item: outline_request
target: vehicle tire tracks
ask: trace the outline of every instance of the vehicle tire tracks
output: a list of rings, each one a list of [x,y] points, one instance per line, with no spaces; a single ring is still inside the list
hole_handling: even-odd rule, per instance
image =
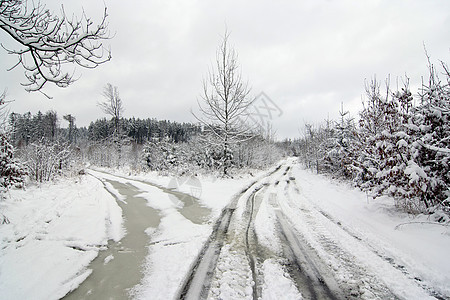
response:
[[[408,278],[413,281],[424,290],[431,296],[437,299],[442,300],[448,299],[448,297],[441,294],[425,283],[417,276],[413,275],[402,263],[397,262],[394,258],[389,255],[385,254],[382,250],[376,248],[375,246],[359,236],[341,223],[340,221],[336,221],[335,219],[325,212],[319,209],[316,210],[324,217],[333,223],[337,225],[344,231],[358,241],[363,244],[371,251],[380,258],[389,263],[391,266],[400,271]]]
[[[177,299],[206,299],[210,290],[214,273],[217,267],[218,261],[224,245],[230,243],[230,236],[229,229],[232,222],[245,223],[245,232],[244,239],[245,244],[244,251],[249,263],[254,283],[253,286],[253,296],[256,300],[258,296],[257,287],[257,269],[256,271],[257,260],[254,254],[258,251],[250,245],[256,240],[256,235],[254,232],[254,221],[257,211],[255,208],[260,206],[255,202],[255,196],[264,186],[264,184],[258,184],[263,180],[270,177],[281,169],[282,165],[279,166],[265,175],[263,179],[254,181],[238,193],[232,200],[228,206],[224,209],[213,227],[212,232],[208,239],[205,243],[196,259],[192,265],[185,280],[182,285]],[[238,202],[253,188],[255,189],[246,198],[245,209],[242,215],[244,220],[234,219]]]
[[[394,268],[398,270],[404,274],[407,278],[414,282],[427,293],[431,296],[437,299],[442,300],[449,299],[448,297],[438,292],[421,280],[419,277],[412,274],[408,270],[404,264],[400,263],[394,258],[391,255],[387,254],[381,249],[367,240],[357,234],[337,220],[312,203],[310,203],[316,212],[317,211],[322,216],[332,223],[338,226],[342,230],[361,244],[363,245],[374,254],[383,260],[388,263]],[[328,237],[322,236],[322,240],[329,245],[329,251],[336,251],[338,248],[332,240]],[[295,186],[289,188],[293,188],[296,194],[300,195],[300,191],[296,184]],[[308,213],[309,211],[303,208],[299,207],[302,212]],[[286,191],[288,187],[286,185]],[[311,226],[315,226],[312,223]]]
[[[367,245],[358,237],[342,228],[338,222],[335,222],[322,211],[318,210],[312,203],[311,207],[307,207],[301,200],[294,201],[291,191],[300,198],[301,192],[295,184],[287,184],[284,188],[284,193],[287,200],[281,208],[281,214],[287,221],[291,220],[286,212],[293,210],[300,212],[295,217],[301,219],[303,224],[308,228],[314,228],[314,232],[307,237],[303,234],[303,230],[297,231],[297,239],[303,239],[309,243],[310,247],[319,259],[323,261],[315,248],[320,247],[329,256],[335,261],[332,267],[329,267],[331,273],[340,275],[333,275],[336,279],[342,291],[347,299],[354,299],[362,297],[379,297],[385,299],[399,298],[392,291],[373,274],[368,271],[362,266],[357,264],[357,259],[349,252],[343,249],[335,240],[332,234],[316,216],[324,217],[328,221],[353,238],[361,245],[367,248]],[[373,251],[369,246],[368,250]],[[289,181],[295,181],[294,178]]]

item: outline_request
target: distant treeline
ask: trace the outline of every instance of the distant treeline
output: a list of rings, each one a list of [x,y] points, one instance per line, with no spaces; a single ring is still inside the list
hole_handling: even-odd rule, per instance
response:
[[[114,119],[110,120],[103,118],[90,123],[88,127],[83,127],[77,128],[74,123],[71,129],[67,121],[67,127],[61,127],[61,121],[66,122],[67,118],[60,119],[55,111],[48,111],[45,113],[39,112],[35,114],[28,112],[23,114],[11,113],[9,117],[10,135],[10,139],[14,146],[19,147],[26,146],[31,143],[40,142],[57,142],[78,143],[90,141],[102,141],[111,137],[114,131]],[[201,132],[201,126],[190,123],[181,123],[164,120],[157,120],[153,118],[142,119],[134,118],[125,118],[120,120],[121,135],[138,144],[143,144],[148,141],[155,139],[165,139],[176,143],[188,141],[191,137]]]
[[[144,119],[134,118],[122,119],[121,122],[121,134],[128,137],[138,144],[142,144],[153,139],[167,139],[172,142],[178,143],[188,141],[193,136],[201,132],[201,126],[190,123],[180,123],[171,121],[151,119],[150,118]],[[111,136],[114,131],[114,121],[103,118],[91,123],[87,129],[88,135],[88,139],[97,141],[106,139]]]

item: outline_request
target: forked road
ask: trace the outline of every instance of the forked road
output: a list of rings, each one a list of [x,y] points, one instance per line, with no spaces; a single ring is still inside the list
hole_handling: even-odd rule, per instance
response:
[[[210,236],[186,277],[178,295],[180,299],[310,299],[403,299],[412,297],[416,299],[446,299],[395,263],[395,259],[384,257],[381,250],[353,232],[316,207],[313,202],[302,195],[302,184],[292,174],[293,161],[289,161],[243,190],[231,202],[223,211],[216,223]],[[395,282],[391,281],[394,274]],[[383,276],[384,272],[390,276]]]

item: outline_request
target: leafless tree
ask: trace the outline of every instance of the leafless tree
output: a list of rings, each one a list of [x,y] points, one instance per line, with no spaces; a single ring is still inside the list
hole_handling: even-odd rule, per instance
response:
[[[120,119],[121,120],[124,111],[123,104],[119,94],[118,87],[116,86],[112,86],[109,82],[104,88],[103,95],[105,99],[103,102],[99,102],[98,104],[103,111],[105,113],[109,115],[113,118],[114,124],[114,132],[112,138],[113,143],[116,145],[116,149],[118,154],[117,166],[119,167],[121,162],[122,156],[122,146],[123,138],[121,135]]]
[[[231,152],[230,145],[234,144],[247,139],[251,136],[250,128],[246,124],[246,110],[252,102],[249,98],[250,89],[247,82],[242,79],[237,60],[237,52],[228,44],[229,34],[226,30],[221,44],[216,53],[216,60],[215,65],[203,82],[203,92],[201,96],[202,102],[198,101],[198,104],[201,116],[194,115],[203,125],[217,137],[223,150],[223,165],[224,175],[226,175],[231,162]]]
[[[61,10],[61,16],[55,15],[39,2],[32,1],[30,5],[28,0],[0,0],[0,28],[21,46],[21,49],[8,49],[2,45],[8,54],[17,55],[19,61],[8,70],[13,69],[20,65],[24,68],[28,82],[22,84],[27,91],[40,91],[48,81],[60,87],[66,87],[74,81],[73,70],[67,71],[63,66],[68,63],[87,68],[94,68],[103,63],[110,60],[111,56],[110,50],[105,48],[101,41],[109,38],[107,19],[107,12],[106,7],[101,22],[97,25],[83,13],[81,18],[67,17],[62,5]]]
[[[103,95],[105,99],[103,102],[99,102],[98,104],[105,114],[109,115],[113,118],[114,122],[114,130],[115,130],[114,134],[119,136],[120,132],[120,120],[124,111],[123,103],[120,97],[118,87],[116,86],[112,86],[109,82],[104,88],[102,95]]]

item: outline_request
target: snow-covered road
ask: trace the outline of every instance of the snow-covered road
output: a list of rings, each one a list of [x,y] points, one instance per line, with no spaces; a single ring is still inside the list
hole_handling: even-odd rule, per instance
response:
[[[450,299],[450,263],[447,258],[450,247],[450,228],[427,221],[426,216],[412,217],[396,211],[390,198],[370,199],[360,191],[303,170],[294,159],[287,159],[271,170],[237,180],[201,177],[199,182],[171,187],[174,179],[153,174],[137,177],[91,171],[92,175],[102,180],[103,184],[90,176],[76,184],[30,190],[30,196],[19,191],[1,206],[12,222],[0,227],[3,236],[0,257],[0,299],[59,299],[84,279],[89,279],[69,296],[120,299],[127,297],[138,299]],[[140,255],[131,265],[122,256],[133,255],[137,248]],[[119,279],[123,274],[129,281],[122,286],[113,282]],[[109,273],[119,272],[128,265],[130,270],[112,278]],[[100,292],[105,288],[112,291],[108,294]],[[92,264],[87,264],[102,250]],[[37,279],[32,273],[41,274]],[[140,223],[131,226],[130,221]],[[116,292],[108,284],[121,291]]]
[[[381,220],[392,222],[392,217],[379,218],[379,214],[366,209],[372,208],[362,193],[333,185],[328,181],[302,170],[290,160],[268,175],[242,191],[224,210],[217,222],[212,233],[189,273],[178,296],[183,299],[301,299],[444,299],[448,299],[448,267],[442,247],[440,255],[445,268],[435,266],[434,272],[421,270],[423,256],[415,256],[421,260],[416,262],[408,254],[408,244],[386,245],[396,235],[405,237],[405,232],[400,232],[393,227],[387,228],[376,223]],[[334,205],[345,205],[355,201],[344,214],[332,216],[335,212],[329,208],[320,206],[326,201]],[[448,228],[441,228],[442,237],[448,245]],[[323,197],[324,191],[329,199],[319,204],[315,199]],[[362,210],[351,213],[356,203]],[[369,229],[367,237],[360,231]],[[310,189],[314,185],[322,190]],[[408,259],[415,263],[407,264]],[[439,282],[433,281],[440,276]],[[415,237],[420,239],[420,232]],[[361,212],[360,216],[352,214]],[[420,255],[428,256],[426,252]]]
[[[105,184],[110,184],[112,188],[119,192],[120,196],[117,202],[122,210],[124,220],[123,224],[126,234],[121,240],[117,242],[110,240],[105,250],[101,251],[97,257],[91,263],[88,268],[92,270],[92,274],[74,291],[64,297],[65,300],[69,300],[94,299],[98,300],[105,299],[127,299],[129,290],[139,283],[143,275],[141,268],[145,260],[149,238],[145,232],[149,229],[153,229],[157,228],[160,222],[160,217],[158,211],[146,205],[147,201],[142,198],[136,196],[141,192],[132,185],[120,183],[116,181],[109,180],[105,180]]]

